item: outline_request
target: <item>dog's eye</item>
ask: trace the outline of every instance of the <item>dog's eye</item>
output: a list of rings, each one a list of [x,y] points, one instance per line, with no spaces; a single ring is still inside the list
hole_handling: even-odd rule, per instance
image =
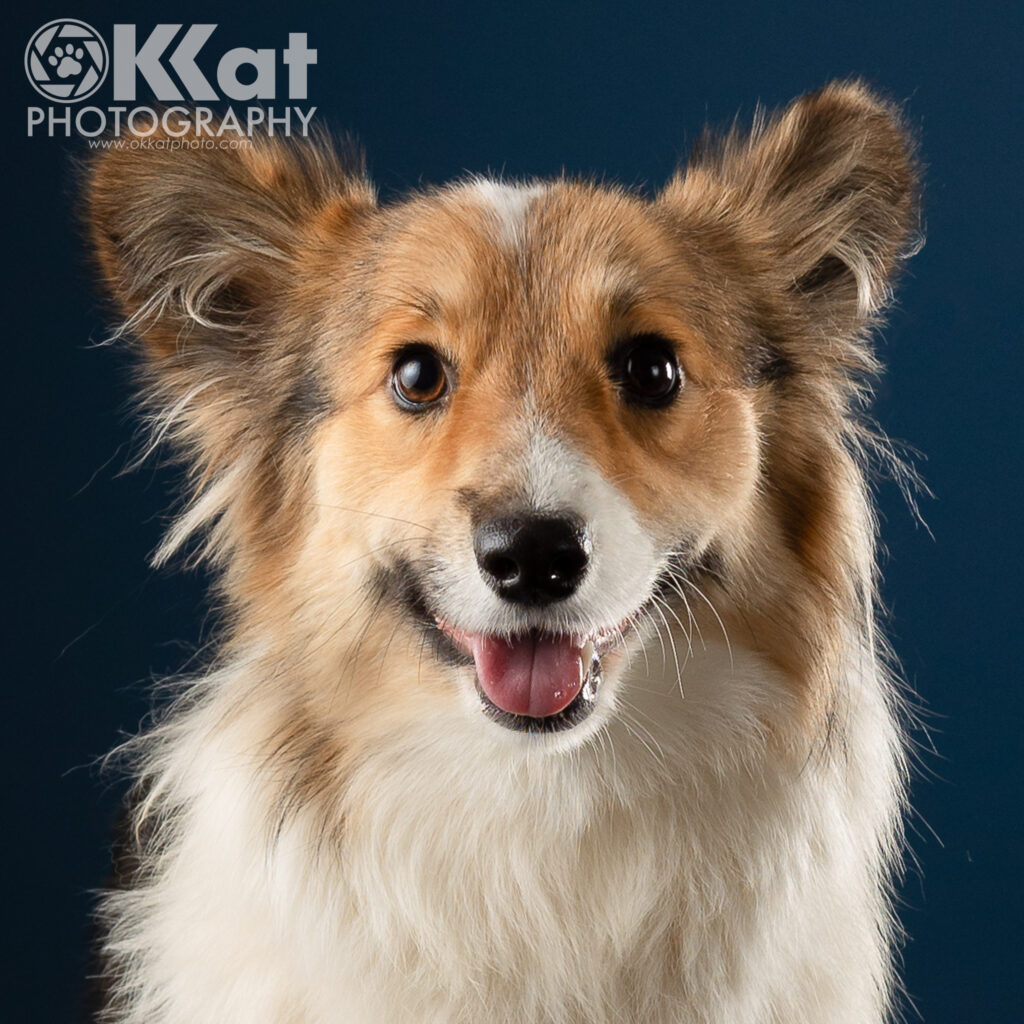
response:
[[[443,361],[436,351],[423,343],[405,346],[397,354],[394,361],[391,378],[392,391],[398,405],[407,410],[417,411],[438,401],[445,396],[449,388],[449,378]]]
[[[682,383],[683,372],[678,363],[673,346],[666,339],[654,334],[644,334],[629,338],[618,345],[610,358],[612,375],[624,393],[627,400],[635,404],[653,408],[665,406],[673,400]]]

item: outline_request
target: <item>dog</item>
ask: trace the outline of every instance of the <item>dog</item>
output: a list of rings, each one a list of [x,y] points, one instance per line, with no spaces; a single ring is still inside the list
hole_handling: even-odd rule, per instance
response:
[[[701,139],[691,160],[655,195],[579,180],[512,182],[477,176],[381,204],[356,151],[318,141],[256,137],[245,147],[172,151],[158,122],[143,140],[99,151],[86,173],[87,222],[100,273],[138,358],[144,413],[154,438],[181,458],[187,495],[156,561],[183,554],[212,566],[220,631],[207,665],[123,752],[134,778],[126,872],[99,905],[109,1024],[863,1024],[889,1020],[898,1001],[892,886],[900,865],[907,757],[899,687],[876,622],[876,525],[866,480],[872,453],[885,447],[864,411],[876,363],[869,341],[918,232],[916,147],[899,109],[859,81],[833,83],[752,124]]]

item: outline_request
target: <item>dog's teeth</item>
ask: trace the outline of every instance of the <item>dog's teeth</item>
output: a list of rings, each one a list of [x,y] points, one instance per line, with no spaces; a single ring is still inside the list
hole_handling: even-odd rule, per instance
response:
[[[588,639],[581,649],[581,662],[585,672],[590,665],[594,659],[595,648],[593,640]]]
[[[595,700],[603,678],[600,659],[596,651],[595,646],[592,640],[588,640],[581,650],[581,664],[584,668],[585,675],[581,693],[584,700],[591,701]]]

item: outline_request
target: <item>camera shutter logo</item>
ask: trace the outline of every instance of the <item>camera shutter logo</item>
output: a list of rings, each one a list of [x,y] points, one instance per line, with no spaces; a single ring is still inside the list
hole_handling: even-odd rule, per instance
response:
[[[77,102],[93,94],[105,80],[110,62],[106,44],[98,32],[86,23],[72,19],[59,19],[50,22],[38,29],[30,40],[25,53],[25,72],[36,91],[48,99],[66,103]]]

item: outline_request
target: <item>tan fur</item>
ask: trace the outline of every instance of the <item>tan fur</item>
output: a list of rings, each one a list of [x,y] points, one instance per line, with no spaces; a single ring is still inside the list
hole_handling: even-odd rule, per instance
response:
[[[897,111],[857,83],[832,85],[743,133],[708,143],[655,199],[585,182],[557,181],[516,189],[474,180],[379,206],[358,162],[341,162],[327,146],[262,139],[240,152],[105,151],[88,178],[90,226],[102,273],[143,354],[145,393],[156,433],[184,457],[192,500],[161,558],[201,536],[199,552],[217,564],[226,638],[216,662],[150,736],[140,739],[140,876],[106,902],[115,1022],[540,1021],[881,1022],[891,1006],[889,878],[899,842],[902,763],[891,690],[874,627],[874,524],[862,473],[873,439],[859,411],[875,363],[866,340],[914,234],[914,160]],[[525,479],[550,459],[586,493],[613,495],[613,513],[662,559],[684,554],[691,574],[606,663],[608,692],[594,726],[538,749],[514,746],[480,715],[463,673],[439,661],[406,612],[375,590],[375,574],[404,562],[454,578],[475,509],[501,508],[511,494],[570,485]],[[672,408],[654,411],[625,406],[607,374],[606,355],[620,339],[650,332],[672,340],[687,378]],[[415,417],[396,408],[387,383],[395,348],[412,340],[434,346],[458,377],[444,409]],[[173,936],[190,921],[189,901],[215,903],[190,951]],[[245,941],[218,962],[214,948],[239,930]]]

